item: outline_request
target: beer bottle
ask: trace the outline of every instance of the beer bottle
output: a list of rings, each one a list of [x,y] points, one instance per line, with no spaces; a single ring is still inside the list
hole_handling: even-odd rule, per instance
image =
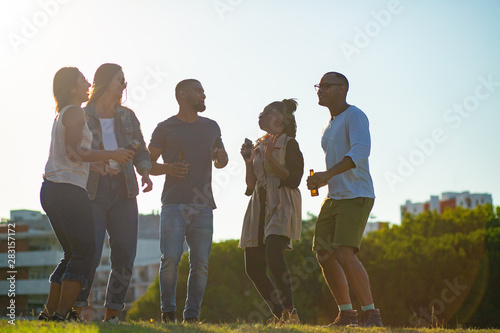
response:
[[[186,164],[185,156],[185,152],[184,149],[180,149],[179,154],[179,161],[185,164]]]
[[[311,192],[311,196],[318,196],[319,194],[318,188],[316,187],[310,190]],[[310,169],[310,176],[313,176],[314,174],[314,170],[312,169]]]
[[[131,143],[126,146],[125,149],[135,151],[133,152],[137,152],[139,149],[141,145],[140,141],[136,139],[134,139]]]

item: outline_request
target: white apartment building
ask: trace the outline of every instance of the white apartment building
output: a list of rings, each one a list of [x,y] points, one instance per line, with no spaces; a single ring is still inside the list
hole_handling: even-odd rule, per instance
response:
[[[493,204],[491,194],[485,193],[476,193],[472,194],[468,191],[464,192],[443,192],[440,200],[438,196],[431,196],[429,201],[421,203],[413,203],[408,199],[405,204],[400,206],[401,220],[403,220],[405,213],[409,213],[416,215],[426,211],[436,211],[441,214],[448,208],[453,209],[457,207],[472,209],[480,205],[487,204]]]
[[[365,236],[369,233],[383,229],[385,227],[389,227],[389,222],[367,222],[365,229],[363,233],[363,236]]]
[[[48,222],[46,216],[36,211],[19,210],[11,212],[11,222],[15,222],[16,228],[15,238],[16,242],[16,308],[17,316],[31,316],[32,313],[37,314],[42,310],[46,301],[49,289],[48,278],[63,256],[62,250]],[[140,215],[140,219],[144,220],[139,233],[143,238],[139,238],[133,274],[126,301],[126,308],[146,291],[158,273],[160,256],[158,231],[159,225],[159,215]],[[87,319],[102,319],[105,291],[110,270],[109,253],[109,246],[106,240],[100,266],[97,271],[94,283],[94,289],[91,294],[91,307],[86,309],[84,314]],[[7,221],[0,224],[0,317],[4,316],[9,299],[6,294],[9,289],[9,283],[6,279],[8,268],[7,245]]]

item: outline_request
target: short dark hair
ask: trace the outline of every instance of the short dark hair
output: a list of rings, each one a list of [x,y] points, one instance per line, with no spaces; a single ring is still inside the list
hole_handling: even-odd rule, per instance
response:
[[[186,79],[181,81],[176,85],[175,90],[175,96],[177,101],[179,101],[180,96],[180,92],[182,91],[192,84],[196,82],[201,84],[198,80],[194,79]]]
[[[328,72],[324,74],[324,76],[329,75],[334,75],[340,79],[347,88],[347,92],[349,89],[349,83],[345,75],[342,74],[337,72]]]

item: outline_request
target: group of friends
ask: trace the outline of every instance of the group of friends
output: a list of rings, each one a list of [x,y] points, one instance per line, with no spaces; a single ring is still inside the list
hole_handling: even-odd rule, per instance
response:
[[[49,153],[40,195],[42,205],[65,255],[50,277],[50,289],[45,308],[39,315],[40,320],[65,321],[81,320],[81,310],[87,305],[96,270],[100,263],[106,232],[109,238],[111,269],[106,291],[104,321],[117,323],[120,311],[125,308],[125,298],[131,279],[137,244],[138,228],[138,210],[136,198],[140,189],[135,172],[140,175],[143,192],[152,191],[151,176],[166,175],[161,198],[160,233],[161,262],[159,274],[162,322],[177,323],[176,292],[178,266],[187,242],[190,268],[183,321],[189,323],[199,322],[201,305],[207,282],[213,230],[213,211],[216,207],[211,187],[212,167],[223,168],[228,164],[228,156],[221,138],[221,130],[215,121],[199,115],[206,109],[204,88],[198,80],[188,79],[179,82],[175,89],[175,97],[179,105],[178,113],[157,125],[147,147],[135,112],[122,105],[122,95],[127,86],[122,68],[116,64],[106,63],[97,68],[92,85],[76,67],[62,67],[54,77],[53,86],[56,108]],[[347,78],[339,72],[328,72],[315,87],[320,105],[329,108],[331,117],[322,134],[321,145],[326,155],[326,171],[314,173],[306,179],[309,190],[328,185],[328,193],[317,219],[313,247],[327,284],[339,308],[339,315],[329,326],[383,326],[379,310],[375,308],[366,271],[356,255],[360,248],[362,237],[375,197],[369,169],[370,139],[368,119],[360,109],[345,102],[349,86]],[[290,274],[283,253],[292,249],[292,240],[299,241],[301,230],[301,195],[298,188],[304,172],[304,160],[296,138],[297,126],[294,115],[298,104],[293,98],[268,104],[259,115],[259,127],[268,134],[253,142],[247,139],[240,149],[246,168],[246,193],[250,198],[244,219],[239,247],[243,248],[246,272],[272,313],[269,324],[298,324],[300,320],[293,299]],[[359,313],[353,309],[348,286],[353,289],[362,307]]]

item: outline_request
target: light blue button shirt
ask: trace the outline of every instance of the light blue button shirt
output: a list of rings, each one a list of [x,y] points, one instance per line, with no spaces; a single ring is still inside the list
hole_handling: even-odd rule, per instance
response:
[[[359,108],[352,105],[347,109],[330,121],[323,130],[321,144],[326,156],[325,157],[327,169],[331,168],[342,160],[346,156],[350,156],[356,167],[335,176],[328,181],[329,192],[328,196],[333,199],[348,199],[360,197],[366,197],[373,198],[375,197],[372,179],[370,175],[368,158],[370,154],[371,143],[368,118]]]

